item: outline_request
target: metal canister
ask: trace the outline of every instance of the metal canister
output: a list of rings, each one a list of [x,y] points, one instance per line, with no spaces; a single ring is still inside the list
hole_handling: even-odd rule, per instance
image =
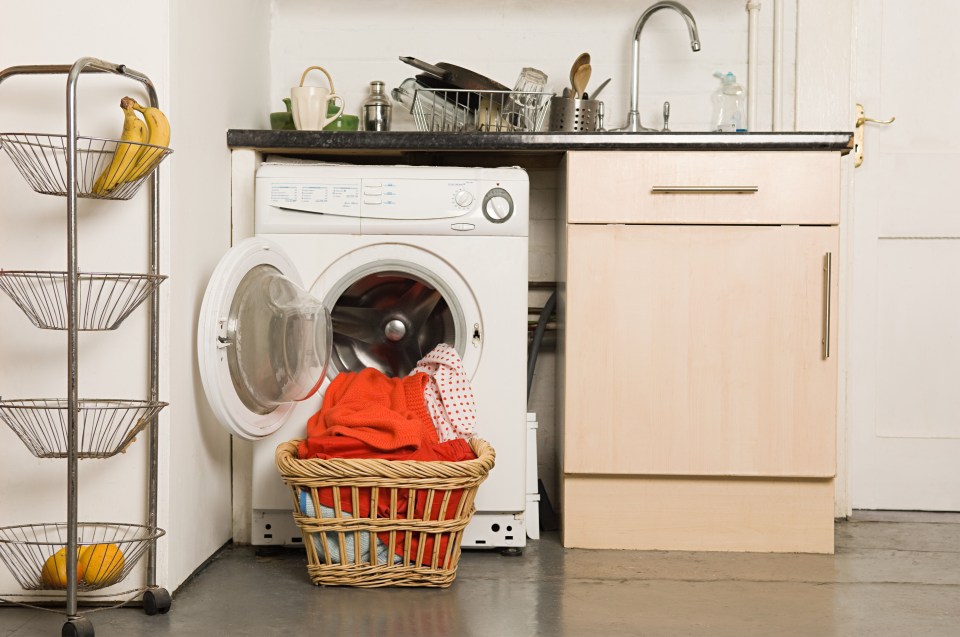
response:
[[[385,91],[384,81],[370,81],[370,94],[362,106],[362,130],[367,131],[389,131],[391,125],[392,105]]]
[[[558,131],[594,132],[602,127],[600,112],[602,101],[589,99],[574,99],[555,96],[550,101],[549,131]]]

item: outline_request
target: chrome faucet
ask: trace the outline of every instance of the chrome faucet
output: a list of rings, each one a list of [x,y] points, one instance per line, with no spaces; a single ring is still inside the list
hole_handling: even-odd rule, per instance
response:
[[[672,9],[678,12],[686,21],[690,37],[690,43],[692,51],[697,52],[701,49],[696,23],[691,13],[685,6],[678,2],[670,0],[662,0],[652,5],[643,12],[636,24],[634,31],[632,51],[631,93],[627,123],[621,130],[630,132],[647,131],[654,131],[658,129],[648,128],[641,125],[638,107],[639,99],[639,43],[642,30],[651,15],[661,9]]]

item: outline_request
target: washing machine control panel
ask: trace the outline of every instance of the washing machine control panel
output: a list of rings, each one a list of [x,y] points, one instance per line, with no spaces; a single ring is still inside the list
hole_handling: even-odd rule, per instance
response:
[[[516,169],[455,169],[415,167],[379,167],[335,165],[324,166],[265,164],[258,172],[256,188],[256,228],[258,232],[308,232],[362,234],[438,234],[525,235],[527,230],[526,206],[528,186],[525,173]]]

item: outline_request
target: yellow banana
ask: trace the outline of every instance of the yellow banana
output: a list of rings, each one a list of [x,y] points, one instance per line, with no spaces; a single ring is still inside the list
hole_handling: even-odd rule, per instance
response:
[[[105,195],[123,181],[128,180],[127,173],[134,164],[144,147],[138,145],[146,142],[148,138],[148,132],[145,123],[138,118],[132,106],[121,101],[121,107],[124,112],[124,122],[121,137],[110,163],[106,168],[97,178],[93,186],[93,193],[99,195]],[[136,144],[126,143],[122,142],[136,142]]]
[[[143,116],[149,133],[148,140],[149,144],[166,148],[170,141],[170,127],[167,117],[156,107],[143,107],[132,98],[126,97],[123,99],[129,101],[133,109],[140,112]],[[158,160],[162,154],[162,150],[155,148],[146,148],[143,153],[138,159],[129,180],[136,179],[145,175]]]

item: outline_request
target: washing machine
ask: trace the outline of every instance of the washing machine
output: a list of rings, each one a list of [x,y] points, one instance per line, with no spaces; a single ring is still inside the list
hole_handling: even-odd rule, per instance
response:
[[[202,304],[198,334],[198,357],[204,391],[219,421],[234,434],[253,441],[252,488],[252,544],[257,545],[297,545],[303,541],[291,515],[292,496],[277,472],[273,454],[278,443],[305,436],[306,421],[318,410],[327,384],[339,373],[374,367],[391,376],[407,376],[420,358],[442,342],[456,347],[474,392],[477,406],[477,435],[489,441],[497,452],[496,465],[477,493],[475,516],[464,532],[462,546],[517,550],[527,544],[528,434],[525,391],[527,326],[528,220],[529,178],[521,168],[365,166],[300,162],[266,162],[259,167],[256,178],[255,236],[239,243],[225,255],[213,273]]]

